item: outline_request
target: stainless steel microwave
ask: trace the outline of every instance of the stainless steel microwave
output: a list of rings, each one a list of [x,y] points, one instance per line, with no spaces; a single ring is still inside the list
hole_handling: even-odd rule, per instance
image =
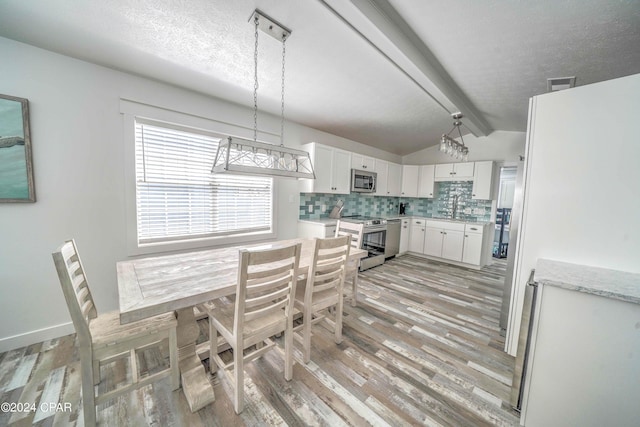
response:
[[[372,193],[376,192],[376,187],[377,173],[369,171],[360,170],[352,169],[351,180],[351,192]]]

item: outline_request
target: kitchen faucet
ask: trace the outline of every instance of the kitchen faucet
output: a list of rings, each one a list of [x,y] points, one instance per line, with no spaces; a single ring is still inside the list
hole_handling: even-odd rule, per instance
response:
[[[457,194],[453,196],[452,210],[451,219],[455,219],[456,213],[457,213],[459,197],[459,194]]]

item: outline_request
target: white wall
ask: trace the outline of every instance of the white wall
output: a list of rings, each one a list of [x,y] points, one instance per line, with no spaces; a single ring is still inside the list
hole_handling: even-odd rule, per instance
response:
[[[640,73],[632,76],[538,96],[532,99],[526,164],[523,215],[516,253],[516,266],[507,338],[507,349],[512,354],[516,351],[526,280],[538,257],[573,263],[640,273],[640,145],[637,141],[637,116],[640,111]]]
[[[81,252],[98,311],[117,310],[116,262],[127,258],[123,121],[119,107],[120,99],[125,98],[228,123],[250,130],[253,125],[253,115],[250,109],[192,92],[73,59],[9,40],[0,38],[0,84],[0,93],[29,99],[37,203],[31,204],[0,204],[0,352],[65,334],[73,331],[50,253],[66,239],[75,238]],[[299,205],[297,181],[278,180],[277,222],[278,238],[295,237]],[[285,130],[287,145],[294,146],[313,140],[372,155],[370,147],[303,126],[287,123]],[[279,118],[260,114],[259,126],[274,134],[279,133]],[[388,153],[375,152],[380,156],[397,162],[401,159]]]
[[[464,143],[469,149],[469,161],[493,160],[499,162],[511,163],[519,161],[519,156],[524,155],[526,136],[524,132],[495,131],[488,136],[484,137],[476,137],[472,135],[464,136]],[[438,145],[415,152],[402,158],[402,164],[430,164],[453,163],[458,161],[448,155],[439,151]]]

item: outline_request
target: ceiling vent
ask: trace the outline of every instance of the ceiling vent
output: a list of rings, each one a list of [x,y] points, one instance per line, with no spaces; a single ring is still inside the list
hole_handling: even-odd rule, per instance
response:
[[[547,79],[547,86],[548,92],[552,92],[570,88],[572,88],[575,86],[576,76],[571,76],[573,77],[569,77],[551,78]]]

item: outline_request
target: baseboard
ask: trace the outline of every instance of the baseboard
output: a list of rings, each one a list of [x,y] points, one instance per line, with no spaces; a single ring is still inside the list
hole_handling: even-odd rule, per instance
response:
[[[0,339],[0,353],[23,347],[48,340],[71,334],[75,332],[72,322],[67,323],[61,324],[29,332]]]

